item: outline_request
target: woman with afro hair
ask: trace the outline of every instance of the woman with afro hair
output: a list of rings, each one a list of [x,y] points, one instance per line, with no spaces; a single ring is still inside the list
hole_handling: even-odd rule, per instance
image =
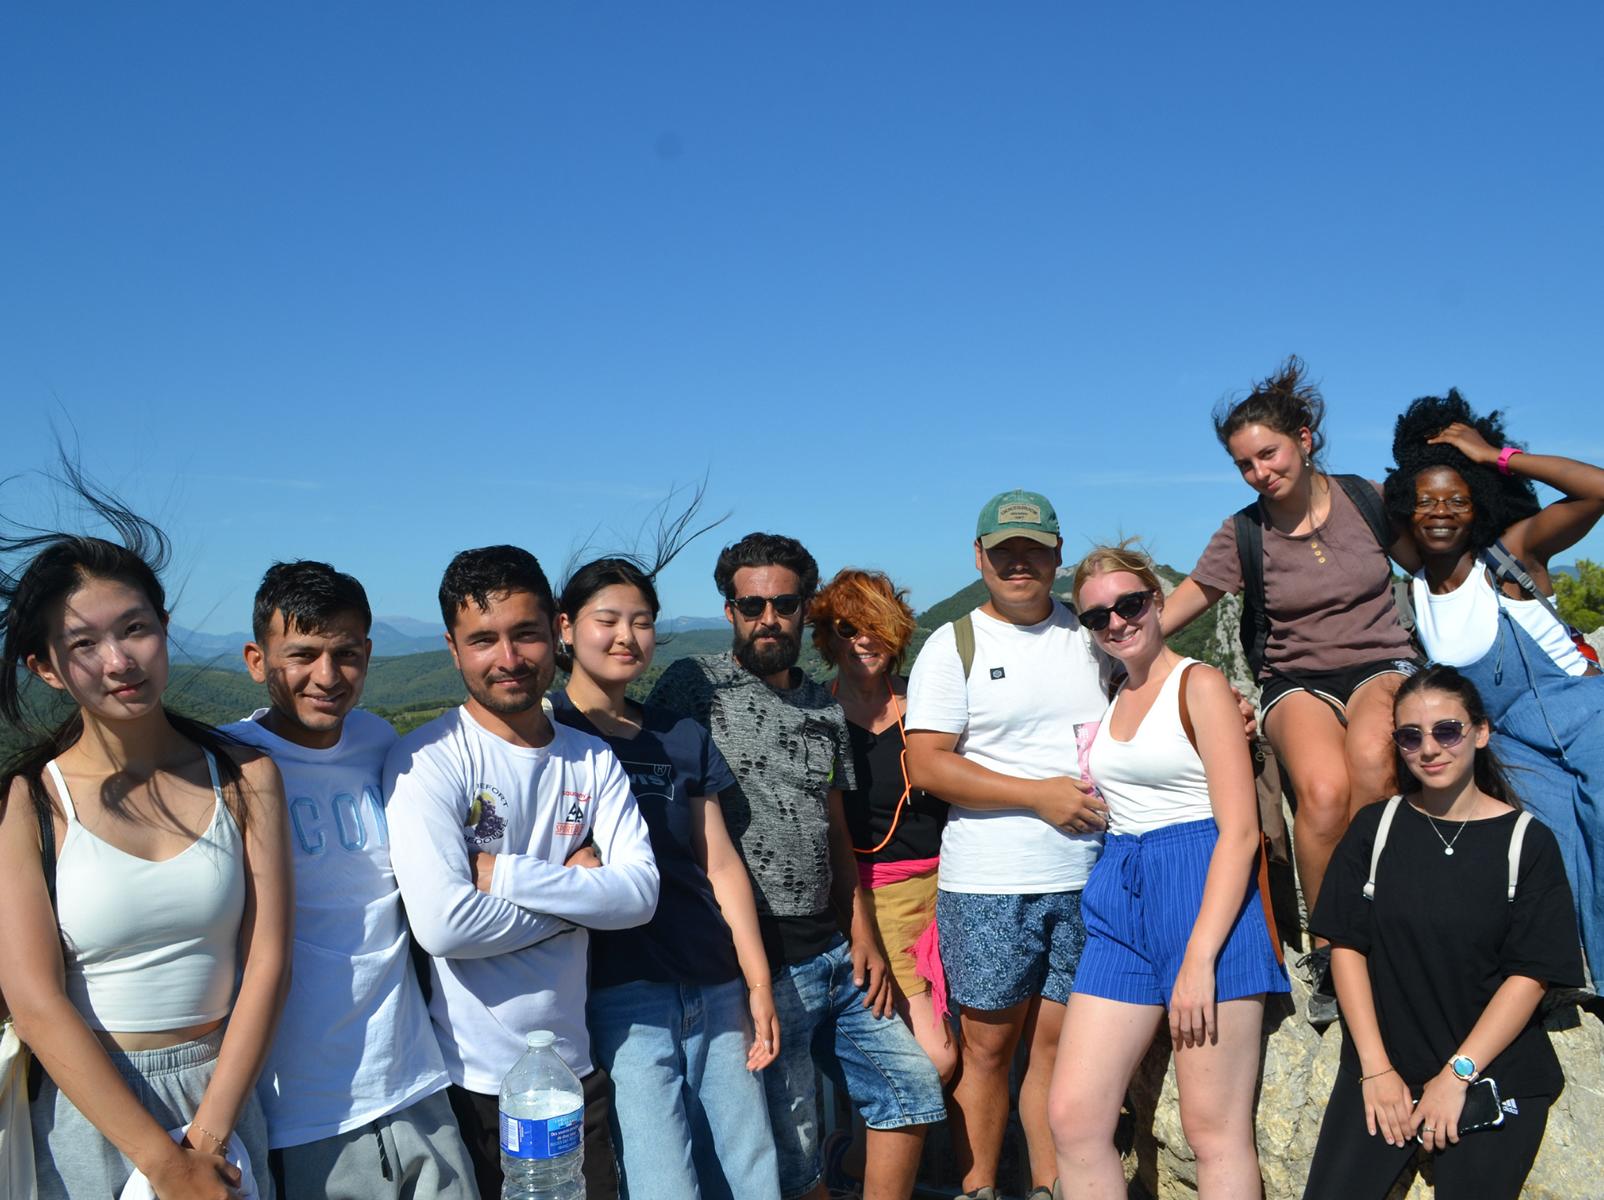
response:
[[[1431,660],[1458,668],[1479,690],[1493,726],[1493,751],[1510,768],[1528,808],[1557,836],[1576,903],[1582,945],[1594,980],[1604,961],[1604,676],[1580,651],[1553,605],[1549,561],[1586,535],[1604,514],[1604,469],[1561,456],[1526,453],[1507,438],[1498,411],[1479,418],[1456,390],[1446,396],[1415,399],[1396,424],[1393,449],[1396,466],[1385,480],[1384,499],[1396,527],[1410,531],[1421,563],[1412,583],[1417,635]],[[1535,496],[1534,480],[1560,491],[1562,498],[1544,507]],[[1526,574],[1505,564],[1512,558]]]

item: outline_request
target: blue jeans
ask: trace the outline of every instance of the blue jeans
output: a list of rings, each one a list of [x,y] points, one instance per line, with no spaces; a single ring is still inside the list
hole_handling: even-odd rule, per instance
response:
[[[620,1196],[627,1200],[633,1191],[638,1200],[770,1200],[778,1195],[776,1155],[760,1081],[745,1068],[751,1026],[744,983],[738,979],[725,984],[701,986],[638,981],[592,991],[586,1004],[592,1054],[611,1076],[614,1096],[610,1116],[620,1178]]]
[[[762,1073],[777,1153],[782,1194],[788,1198],[804,1195],[820,1182],[822,1171],[817,1115],[815,1064],[846,1092],[868,1128],[881,1130],[936,1123],[945,1119],[944,1097],[936,1070],[907,1027],[895,1015],[881,1020],[863,1005],[865,990],[853,984],[849,946],[843,937],[818,956],[782,967],[774,976],[775,1002],[781,1028],[781,1055]]]

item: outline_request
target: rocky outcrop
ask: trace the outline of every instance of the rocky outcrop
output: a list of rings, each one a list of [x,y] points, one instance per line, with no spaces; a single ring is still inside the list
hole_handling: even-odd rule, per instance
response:
[[[1295,978],[1293,999],[1298,1009],[1283,1000],[1267,1012],[1261,1089],[1258,1104],[1257,1138],[1267,1200],[1296,1200],[1301,1196],[1337,1065],[1341,1035],[1335,1025],[1320,1035],[1302,1017],[1308,988]],[[1572,1004],[1554,1013],[1550,1034],[1567,1076],[1565,1092],[1551,1111],[1543,1146],[1523,1193],[1524,1200],[1577,1200],[1604,1195],[1604,1024],[1598,1010],[1580,1010]],[[1197,1194],[1195,1162],[1181,1132],[1174,1071],[1167,1041],[1156,1041],[1131,1086],[1132,1144],[1125,1161],[1133,1182],[1132,1195],[1164,1200],[1189,1200]],[[1411,1169],[1389,1200],[1424,1200],[1432,1195],[1429,1162]]]

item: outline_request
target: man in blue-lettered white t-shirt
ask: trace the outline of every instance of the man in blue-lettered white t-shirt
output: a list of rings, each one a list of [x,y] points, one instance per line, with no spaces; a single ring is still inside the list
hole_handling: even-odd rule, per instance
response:
[[[363,1200],[422,1200],[473,1196],[473,1173],[445,1091],[449,1082],[409,954],[409,936],[391,863],[382,770],[397,734],[385,720],[357,708],[371,652],[369,603],[359,582],[322,562],[277,563],[268,570],[256,595],[252,640],[243,651],[251,676],[268,687],[270,704],[224,732],[270,754],[283,775],[294,859],[296,904],[291,991],[257,1091],[268,1123],[271,1169],[280,1195]]]

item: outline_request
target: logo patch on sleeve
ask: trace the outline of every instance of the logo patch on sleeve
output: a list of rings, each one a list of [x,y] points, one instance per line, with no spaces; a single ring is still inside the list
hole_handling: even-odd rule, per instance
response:
[[[990,678],[996,680],[1005,678],[1005,669],[1001,667],[995,667],[990,669]]]

